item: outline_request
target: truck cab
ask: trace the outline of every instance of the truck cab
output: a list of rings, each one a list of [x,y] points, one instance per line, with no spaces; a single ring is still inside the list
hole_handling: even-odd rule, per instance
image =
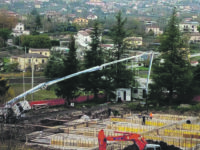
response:
[[[161,149],[160,145],[154,144],[146,144],[146,146],[144,150],[161,150]]]

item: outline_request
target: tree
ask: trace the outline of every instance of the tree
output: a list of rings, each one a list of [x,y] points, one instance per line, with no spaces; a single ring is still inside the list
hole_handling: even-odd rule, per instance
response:
[[[58,83],[58,88],[56,90],[56,94],[59,96],[61,96],[67,100],[67,102],[71,102],[69,101],[75,98],[80,95],[79,94],[78,91],[79,91],[78,86],[79,88],[79,78],[78,76],[66,80],[60,83]],[[68,53],[66,58],[63,59],[64,64],[64,68],[61,71],[62,76],[66,76],[77,72],[79,71],[79,65],[76,54],[75,41],[75,40],[73,36],[71,36],[71,41],[69,45],[69,53]]]
[[[10,87],[8,83],[8,80],[4,79],[5,78],[0,77],[0,103],[4,103],[5,101],[5,97],[7,94]]]
[[[151,90],[150,95],[151,98],[156,99],[161,103],[165,104],[172,105],[172,103],[176,103],[185,101],[189,100],[190,96],[191,96],[188,91],[191,84],[192,74],[190,64],[187,58],[188,53],[183,39],[181,37],[178,24],[178,19],[176,16],[176,9],[174,9],[165,32],[164,33],[161,38],[161,45],[159,49],[161,53],[161,54],[160,58],[154,61],[153,70],[153,83],[154,84],[150,85]]]
[[[41,23],[40,15],[36,15],[35,21],[36,23],[36,27],[37,29],[41,27],[42,24]]]
[[[122,56],[123,53],[124,55],[124,39],[126,36],[126,31],[124,27],[126,22],[126,19],[124,19],[123,20],[122,15],[120,11],[116,16],[116,21],[117,19],[116,25],[114,25],[111,31],[112,31],[111,36],[112,34],[112,40],[113,40],[116,51],[116,57],[114,57],[118,60],[120,60]],[[110,72],[113,72],[113,81],[115,85],[115,88],[121,88],[130,87],[131,84],[133,80],[133,76],[131,71],[127,70],[125,64],[123,63],[118,63],[110,68],[112,71]],[[115,71],[113,70],[114,68],[115,70]]]
[[[102,51],[99,44],[100,44],[100,30],[99,23],[97,22],[95,22],[93,28],[93,29],[90,35],[91,37],[90,49],[86,52],[85,60],[85,64],[84,65],[86,69],[100,65],[103,63],[103,56]],[[86,91],[91,91],[94,93],[94,97],[96,98],[98,93],[102,86],[102,72],[92,72],[84,75],[83,84],[84,82],[84,87]]]
[[[9,29],[3,28],[1,29],[0,30],[0,36],[3,40],[3,44],[1,45],[5,46],[5,42],[6,42],[11,32]]]
[[[13,16],[8,14],[8,11],[4,10],[0,10],[0,28],[4,28],[2,29],[6,28],[10,30],[16,25],[18,20],[17,17]]]
[[[193,70],[193,74],[192,87],[191,85],[192,90],[191,90],[193,95],[199,95],[200,93],[200,65],[198,65],[194,67]]]
[[[123,47],[124,49],[123,41],[126,36],[126,32],[124,26],[126,22],[126,21],[127,20],[122,18],[122,14],[120,10],[116,16],[116,21],[117,19],[116,25],[114,25],[111,31],[112,31],[112,39],[114,43],[116,50],[116,56],[118,61],[120,59],[122,54],[123,54]]]
[[[53,52],[55,53],[52,53],[47,64],[45,68],[44,73],[46,77],[52,80],[53,79],[57,78],[62,77],[62,73],[61,72],[64,68],[64,66],[63,59],[60,53]]]
[[[38,48],[50,48],[51,46],[51,41],[49,37],[44,35],[22,35],[20,39],[20,42],[23,47],[24,47],[27,46],[25,47]]]

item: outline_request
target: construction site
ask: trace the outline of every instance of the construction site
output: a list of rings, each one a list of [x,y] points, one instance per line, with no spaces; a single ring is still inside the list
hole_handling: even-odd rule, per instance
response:
[[[166,143],[164,148],[161,144],[161,149],[176,150],[180,149],[185,150],[196,150],[200,149],[200,122],[199,117],[167,114],[154,114],[151,120],[147,114],[145,117],[146,119],[144,124],[142,115],[141,114],[129,112],[115,116],[111,113],[109,115],[109,109],[107,105],[103,105],[97,109],[93,110],[90,115],[86,114],[88,112],[78,111],[73,111],[69,113],[73,116],[70,121],[70,116],[64,116],[62,111],[61,116],[57,115],[54,119],[47,116],[40,121],[40,123],[34,125],[35,130],[37,126],[37,131],[32,132],[25,135],[26,137],[25,144],[32,147],[36,146],[42,148],[52,149],[75,150],[99,150],[98,135],[100,130],[103,129],[106,137],[110,136],[117,137],[125,133],[136,133],[140,135],[145,138],[148,143],[157,143],[162,142]],[[133,141],[121,141],[115,140],[111,141],[107,140],[107,150],[119,150],[128,149],[128,146],[133,145]],[[133,150],[139,150],[137,147],[135,148],[129,148]],[[166,149],[166,144],[168,146]],[[28,126],[29,124],[25,124]]]
[[[75,107],[73,102],[67,107],[64,99],[48,100],[42,100],[30,102],[25,100],[21,101],[20,100],[29,94],[36,92],[54,84],[79,75],[100,70],[109,65],[135,58],[136,56],[116,61],[91,68],[60,78],[40,84],[12,99],[4,104],[0,109],[0,149],[4,148],[1,145],[5,145],[4,149],[11,149],[13,148],[9,145],[14,145],[17,143],[27,147],[27,149],[35,150],[39,149],[44,150],[54,149],[71,150],[153,150],[200,150],[200,121],[199,116],[190,114],[178,114],[175,112],[164,113],[154,111],[151,115],[148,109],[144,111],[144,107],[148,104],[143,102],[141,104],[139,100],[131,101],[131,97],[130,92],[122,90],[116,93],[123,93],[115,102],[120,102],[116,104],[106,101],[107,103],[96,104],[92,107]],[[138,103],[143,105],[143,111],[134,111],[136,110],[126,108],[126,103]],[[148,92],[148,84],[150,73],[150,68],[148,74],[145,90]],[[94,97],[85,96],[89,99]],[[138,58],[146,53],[137,56]],[[99,98],[103,98],[102,94]],[[83,102],[81,98],[79,102]],[[150,63],[152,65],[152,58]],[[124,100],[123,102],[117,100]],[[26,149],[21,147],[20,149]]]

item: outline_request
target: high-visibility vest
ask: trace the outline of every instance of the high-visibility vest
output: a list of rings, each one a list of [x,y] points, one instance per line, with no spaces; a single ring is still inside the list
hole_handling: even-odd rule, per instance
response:
[[[154,114],[150,113],[150,117],[153,117],[153,115]]]

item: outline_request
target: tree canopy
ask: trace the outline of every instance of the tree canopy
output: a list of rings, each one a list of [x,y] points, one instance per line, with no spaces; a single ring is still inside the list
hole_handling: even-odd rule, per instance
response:
[[[7,11],[8,10],[0,10],[0,28],[6,28],[10,30],[17,24],[17,19],[18,21],[17,17],[13,16],[14,15],[9,15]]]
[[[84,63],[84,66],[86,69],[100,65],[103,63],[103,55],[102,51],[100,47],[100,30],[99,23],[97,22],[95,22],[93,28],[93,29],[90,35],[91,37],[90,49],[88,50],[87,50]],[[84,87],[86,91],[92,91],[96,97],[99,90],[101,89],[103,80],[102,79],[102,72],[92,72],[87,74],[86,74],[82,77],[84,77],[82,81],[83,81]]]
[[[162,36],[161,39],[161,45],[159,49],[161,53],[160,57],[154,61],[153,70],[153,84],[149,86],[151,89],[150,96],[152,99],[156,99],[160,102],[159,103],[171,105],[173,103],[177,103],[181,101],[182,102],[190,100],[189,88],[191,84],[192,76],[191,67],[188,58],[188,49],[186,48],[181,36],[181,34],[179,30],[178,19],[176,13],[176,9],[174,9],[171,17],[167,26],[166,30]]]
[[[75,98],[80,95],[79,94],[78,92],[79,90],[79,76],[78,76],[66,80],[60,83],[58,83],[58,88],[56,89],[56,93],[58,96],[62,96],[64,98],[69,102],[70,100]],[[71,36],[71,40],[69,46],[69,52],[66,57],[63,58],[63,68],[64,69],[60,70],[61,74],[62,77],[75,73],[79,71],[79,63],[76,56],[75,40],[73,36]]]
[[[0,103],[5,103],[6,101],[7,100],[12,97],[14,96],[14,92],[13,91],[10,87],[9,82],[8,84],[8,80],[4,79],[5,78],[0,77]]]
[[[0,37],[4,40],[2,41],[3,43],[1,45],[5,46],[5,42],[7,41],[9,36],[11,32],[12,31],[6,28],[0,28]]]
[[[51,46],[51,41],[49,37],[44,35],[22,35],[20,38],[21,42],[20,42],[23,47],[24,47],[27,46],[25,47],[36,48],[50,48]]]
[[[123,54],[125,53],[124,48],[124,38],[125,38],[127,34],[125,28],[126,19],[123,19],[121,11],[120,10],[116,16],[116,23],[113,27],[111,31],[112,31],[111,36],[112,34],[112,39],[114,43],[114,46],[116,50],[115,54],[115,58],[113,58],[117,60],[121,59]],[[112,76],[115,87],[116,88],[126,88],[130,87],[130,86],[133,81],[133,75],[131,71],[126,68],[125,63],[119,63],[109,68],[113,71],[110,72],[113,72]]]

